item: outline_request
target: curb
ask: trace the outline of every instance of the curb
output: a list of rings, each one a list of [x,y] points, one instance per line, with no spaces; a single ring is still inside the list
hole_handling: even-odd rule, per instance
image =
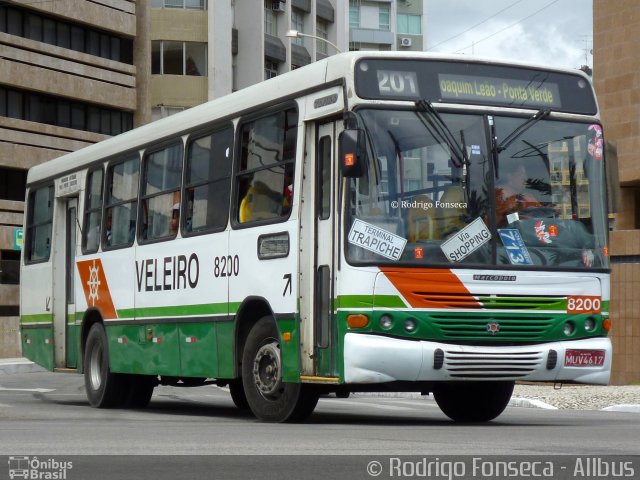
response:
[[[603,408],[601,411],[624,412],[631,413],[640,413],[640,404],[618,404],[620,405],[615,405]]]
[[[558,410],[558,408],[552,405],[546,403],[540,400],[535,399],[531,399],[519,397],[512,397],[508,404],[509,406],[529,408],[537,408],[551,410]]]
[[[7,374],[31,373],[38,372],[42,372],[46,371],[45,369],[28,360],[24,358],[9,358],[7,359],[0,359],[0,375]]]

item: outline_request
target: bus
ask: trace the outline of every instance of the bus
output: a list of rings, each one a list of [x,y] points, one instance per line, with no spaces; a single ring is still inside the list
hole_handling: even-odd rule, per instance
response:
[[[603,134],[591,80],[581,71],[424,53],[350,52],[331,57],[33,167],[28,173],[24,248],[21,269],[21,339],[24,356],[50,370],[83,373],[89,403],[95,407],[146,407],[156,386],[227,385],[234,403],[268,422],[302,421],[312,413],[320,395],[375,391],[431,393],[441,410],[454,421],[487,422],[499,416],[508,404],[516,381],[607,384],[611,370],[610,271]]]

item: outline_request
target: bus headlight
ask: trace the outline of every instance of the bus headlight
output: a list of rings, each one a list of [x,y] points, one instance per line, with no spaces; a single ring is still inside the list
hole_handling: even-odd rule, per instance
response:
[[[404,329],[409,333],[413,333],[417,328],[417,322],[414,318],[410,318],[404,321]]]
[[[563,327],[563,333],[567,336],[569,336],[573,334],[575,330],[575,327],[572,321],[566,321]]]
[[[594,330],[596,325],[596,322],[594,318],[592,317],[588,317],[585,321],[584,326],[585,330],[589,332]]]
[[[391,329],[393,326],[393,318],[389,315],[384,314],[380,317],[379,321],[379,325],[382,329],[387,330]]]

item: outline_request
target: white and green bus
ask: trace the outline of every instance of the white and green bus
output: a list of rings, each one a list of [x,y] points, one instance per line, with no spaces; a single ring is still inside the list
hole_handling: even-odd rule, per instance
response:
[[[583,72],[420,53],[354,52],[337,55],[34,167],[28,173],[25,237],[21,276],[21,326],[23,355],[50,370],[83,372],[89,403],[96,407],[146,407],[156,385],[228,385],[234,402],[266,421],[301,421],[313,412],[320,394],[371,391],[412,391],[432,394],[444,413],[456,421],[487,421],[499,416],[509,401],[515,381],[607,384],[611,368],[609,264],[604,143],[593,87]]]

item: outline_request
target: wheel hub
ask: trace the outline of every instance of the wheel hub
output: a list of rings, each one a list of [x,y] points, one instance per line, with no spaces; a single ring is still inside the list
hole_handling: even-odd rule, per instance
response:
[[[102,349],[100,346],[96,346],[91,352],[89,369],[91,385],[94,390],[99,390],[102,383]]]
[[[273,342],[261,346],[257,352],[254,361],[253,370],[254,382],[259,392],[266,398],[273,397],[277,395],[280,390],[282,385],[281,376],[281,370],[280,351],[277,343]]]

